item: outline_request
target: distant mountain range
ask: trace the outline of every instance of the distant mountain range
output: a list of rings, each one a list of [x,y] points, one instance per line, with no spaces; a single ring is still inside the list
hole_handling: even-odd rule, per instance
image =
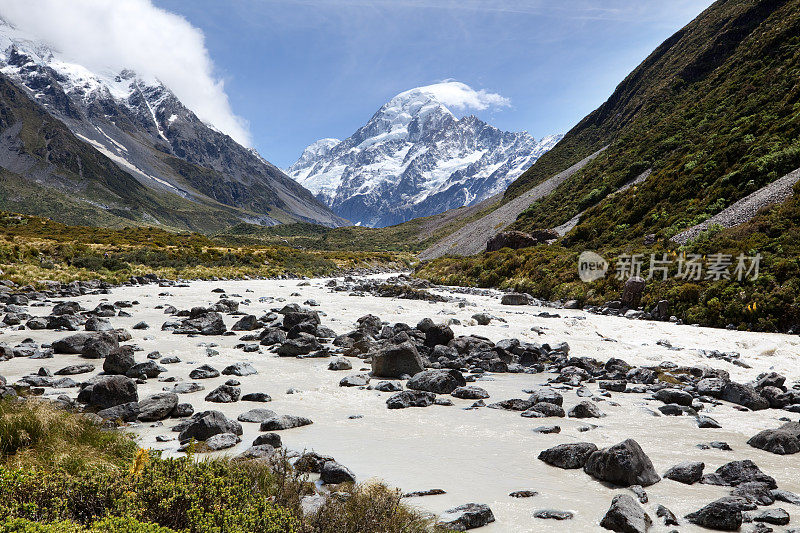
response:
[[[397,95],[379,109],[366,124],[345,140],[323,139],[307,147],[297,161],[287,169],[287,173],[312,192],[338,215],[360,225],[382,227],[476,203],[502,191],[561,139],[562,135],[551,135],[538,141],[526,132],[504,132],[473,116],[458,118],[436,97],[442,84],[412,89]]]
[[[201,231],[214,231],[242,221],[265,225],[301,221],[333,226],[347,223],[296,182],[260,156],[199,119],[162,82],[144,77],[130,70],[97,72],[66,60],[56,51],[0,19],[0,207],[82,224],[148,223]]]

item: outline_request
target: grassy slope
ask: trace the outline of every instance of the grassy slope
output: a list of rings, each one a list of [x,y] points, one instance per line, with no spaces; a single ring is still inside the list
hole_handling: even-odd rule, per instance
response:
[[[514,287],[548,298],[575,298],[588,303],[600,303],[619,297],[620,283],[612,278],[586,285],[577,280],[576,257],[581,250],[596,249],[610,259],[621,252],[650,254],[676,251],[668,238],[706,218],[800,165],[800,1],[729,0],[717,3],[667,41],[623,82],[608,102],[587,117],[506,191],[509,199],[605,144],[611,145],[605,153],[562,185],[552,196],[534,205],[513,226],[519,230],[556,226],[588,207],[579,225],[555,248],[540,247],[518,252],[507,250],[471,258],[443,259],[423,266],[419,274],[439,282]],[[714,228],[685,249],[703,254],[719,252],[764,254],[761,279],[754,283],[719,281],[649,283],[644,302],[649,305],[664,297],[671,301],[673,313],[689,322],[764,330],[800,330],[800,311],[793,295],[800,289],[800,202],[797,197],[767,211],[749,223],[726,231]],[[605,197],[649,167],[654,171],[647,181],[624,192]],[[644,246],[642,236],[656,235],[654,246]]]
[[[611,143],[610,148],[592,164],[562,185],[555,194],[531,207],[514,226],[519,229],[556,226],[590,206],[570,241],[589,247],[621,244],[651,233],[669,237],[717,212],[800,165],[800,25],[800,1],[780,1],[729,0],[713,6],[659,48],[623,82],[608,102],[581,122],[568,136],[565,148],[556,147],[548,156],[561,159],[572,144],[590,152],[598,143]],[[652,176],[641,185],[604,202],[604,198],[647,168],[653,168]],[[509,196],[535,182],[541,171],[527,173],[509,188]]]
[[[233,246],[195,233],[175,233],[152,227],[133,227],[114,229],[85,226],[69,226],[44,218],[0,212],[0,267],[4,277],[22,284],[44,279],[67,281],[78,279],[96,278],[118,283],[131,276],[152,272],[167,278],[208,278],[214,276],[237,277],[246,276],[274,276],[284,274],[315,276],[333,275],[351,269],[376,267],[396,269],[408,268],[411,264],[411,255],[396,252],[332,251],[306,251],[288,247],[262,244],[247,246]]]

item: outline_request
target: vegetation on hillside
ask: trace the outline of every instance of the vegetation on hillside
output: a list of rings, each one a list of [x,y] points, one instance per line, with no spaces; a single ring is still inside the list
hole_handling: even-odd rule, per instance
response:
[[[66,411],[48,402],[33,399],[22,401],[17,399],[0,401],[0,532],[5,533],[299,533],[415,533],[445,531],[434,526],[433,521],[401,503],[399,492],[380,484],[360,485],[345,484],[336,487],[338,496],[329,498],[316,512],[304,513],[299,502],[303,496],[313,493],[313,483],[293,470],[279,453],[272,461],[239,461],[227,458],[204,460],[194,456],[162,460],[157,453],[138,448],[130,436],[116,430],[105,430],[83,415]]]
[[[621,255],[641,254],[643,259],[642,275],[648,278],[651,253],[661,260],[665,252],[672,261],[666,281],[658,271],[647,283],[642,304],[648,309],[664,298],[670,301],[670,313],[686,322],[718,327],[734,326],[740,329],[763,331],[800,331],[800,303],[796,300],[800,290],[800,183],[793,197],[783,204],[764,210],[746,224],[728,229],[712,227],[687,246],[679,247],[667,239],[660,239],[651,246],[635,243],[601,248],[601,254],[612,262]],[[505,249],[472,257],[447,257],[420,265],[416,271],[419,276],[440,284],[509,288],[549,300],[577,299],[582,305],[598,305],[620,298],[623,282],[615,277],[617,264],[612,264],[606,277],[588,284],[578,278],[578,256],[585,249],[583,243],[565,239],[563,243],[518,250]],[[676,279],[678,254],[696,255],[707,259],[719,253],[731,256],[730,279],[708,279],[692,280]],[[758,278],[738,280],[734,273],[739,253],[749,257],[761,254]]]
[[[667,238],[712,216],[729,205],[800,166],[800,32],[800,1],[731,0],[718,3],[664,43],[616,89],[609,101],[585,119],[549,154],[509,188],[508,196],[536,182],[555,160],[566,166],[574,145],[582,147],[579,155],[596,149],[600,144],[611,144],[608,150],[562,185],[554,194],[531,206],[514,225],[515,230],[555,226],[588,208],[569,240],[591,248],[621,245],[651,234]],[[609,198],[612,193],[650,167],[652,174],[643,184]]]
[[[21,284],[33,283],[39,280],[68,281],[95,278],[118,284],[133,275],[155,273],[164,278],[195,278],[292,275],[297,276],[320,276],[333,275],[359,268],[378,268],[401,269],[410,267],[411,255],[393,252],[307,251],[285,246],[258,244],[250,246],[232,246],[195,233],[174,233],[157,228],[143,227],[112,229],[87,226],[69,226],[43,218],[0,212],[0,268],[4,273],[3,277]]]

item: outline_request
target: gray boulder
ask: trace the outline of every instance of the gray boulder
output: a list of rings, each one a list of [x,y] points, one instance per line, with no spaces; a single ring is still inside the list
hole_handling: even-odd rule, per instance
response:
[[[549,465],[564,469],[574,469],[583,468],[590,456],[599,449],[595,444],[586,442],[580,442],[578,443],[566,443],[544,450],[539,454],[538,458]]]
[[[668,479],[689,485],[693,484],[701,480],[705,464],[703,462],[689,461],[682,462],[670,468],[668,471],[664,473],[664,478]]]
[[[241,391],[240,387],[223,384],[218,387],[207,394],[205,398],[206,401],[218,403],[233,403],[239,401],[241,395]]]
[[[452,508],[446,510],[439,518],[439,523],[451,529],[463,531],[482,527],[496,520],[489,506],[484,504],[472,503],[468,503]]]
[[[583,400],[577,404],[568,412],[568,416],[572,418],[600,418],[606,416],[593,401]]]
[[[462,374],[457,370],[451,369],[431,369],[417,373],[408,381],[406,385],[408,389],[431,392],[439,394],[451,394],[456,388],[466,386],[466,381]]]
[[[139,421],[148,422],[162,420],[170,416],[172,412],[178,403],[178,395],[174,393],[162,392],[150,396],[139,402]]]
[[[400,409],[412,407],[427,407],[434,404],[436,397],[434,393],[423,391],[404,390],[396,393],[389,397],[386,402],[388,409]]]
[[[613,498],[611,506],[600,523],[603,528],[620,533],[646,533],[652,524],[652,520],[639,503],[634,500],[629,494],[620,494]]]
[[[88,404],[99,409],[104,409],[131,402],[138,402],[138,396],[136,383],[132,379],[122,376],[104,376],[97,380],[91,387]]]
[[[589,456],[584,467],[586,473],[597,479],[622,486],[640,485],[646,487],[658,482],[660,478],[656,472],[651,461],[641,448],[637,442],[632,439],[628,439],[611,447],[596,451]]]
[[[323,484],[336,484],[348,482],[355,483],[355,476],[348,468],[335,461],[326,461],[323,465],[320,474],[320,478]]]
[[[266,420],[261,423],[260,430],[263,431],[276,431],[300,427],[312,424],[313,423],[310,419],[303,417],[291,415],[281,415]]]
[[[193,438],[199,441],[204,441],[215,435],[223,433],[232,433],[238,436],[242,434],[242,426],[237,422],[229,419],[221,412],[212,410],[196,414],[194,417],[179,434],[179,440],[184,441]]]
[[[723,498],[707,505],[695,512],[689,514],[685,517],[692,523],[707,528],[722,531],[739,531],[743,520],[742,513],[737,501],[730,498]]]
[[[412,376],[424,370],[424,366],[421,358],[415,346],[409,342],[404,342],[398,345],[393,345],[382,349],[372,357],[372,374],[377,377],[394,378],[401,378],[405,376]]]
[[[114,374],[125,375],[135,363],[134,352],[133,347],[125,345],[111,351],[105,359],[103,363],[103,371],[109,374]]]

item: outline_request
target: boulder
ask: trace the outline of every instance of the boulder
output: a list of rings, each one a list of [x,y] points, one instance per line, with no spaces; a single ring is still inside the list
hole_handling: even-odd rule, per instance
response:
[[[348,370],[352,370],[352,365],[349,360],[344,357],[339,356],[332,358],[328,365],[328,369],[336,371]]]
[[[291,415],[281,415],[266,420],[261,423],[260,430],[263,431],[276,431],[300,427],[312,424],[313,423],[310,419],[303,417]]]
[[[455,388],[450,394],[455,397],[462,399],[473,400],[486,399],[490,396],[487,391],[480,387],[469,385],[471,386],[463,386]]]
[[[215,435],[223,433],[231,433],[238,435],[242,435],[242,426],[237,422],[229,419],[221,412],[212,410],[203,412],[196,415],[179,434],[179,440],[184,441],[193,438],[199,441],[204,441]]]
[[[433,392],[422,391],[405,390],[396,393],[389,397],[386,402],[388,409],[400,409],[412,407],[427,407],[431,405],[435,402],[436,396]]]
[[[365,373],[360,374],[356,374],[344,377],[340,380],[339,385],[341,387],[364,387],[369,383],[370,379],[369,375]]]
[[[241,377],[244,376],[248,376],[258,374],[257,370],[250,363],[246,362],[238,362],[224,368],[222,371],[222,375],[232,375]]]
[[[99,379],[92,385],[88,403],[89,405],[100,409],[104,409],[131,402],[138,402],[138,396],[136,383],[132,379],[122,376],[104,376]]]
[[[445,325],[433,325],[425,333],[425,345],[432,348],[439,345],[446,345],[454,338],[454,334],[451,328]]]
[[[382,349],[372,357],[372,374],[377,377],[394,378],[401,378],[405,376],[412,376],[424,370],[424,366],[421,358],[415,346],[409,342],[404,342],[397,345],[392,345]]]
[[[242,401],[262,402],[268,402],[272,400],[271,396],[269,394],[262,392],[255,392],[244,394],[241,398]]]
[[[629,494],[621,494],[614,497],[610,508],[600,523],[601,527],[615,532],[624,533],[646,533],[652,524],[652,520],[640,505]]]
[[[296,357],[309,354],[313,351],[319,349],[320,345],[317,339],[312,335],[305,333],[301,333],[295,338],[287,340],[281,344],[276,353],[282,357]]]
[[[234,447],[237,443],[241,442],[241,438],[233,433],[220,433],[215,435],[214,435],[205,440],[205,446],[208,450],[215,451]]]
[[[705,464],[703,462],[689,461],[682,462],[672,467],[666,472],[664,474],[664,478],[668,479],[689,485],[693,484],[701,480]]]
[[[714,501],[695,512],[689,514],[685,517],[692,523],[707,528],[722,531],[738,531],[742,524],[743,519],[741,510],[737,502],[729,498],[722,498],[722,499]]]
[[[527,418],[563,417],[567,416],[564,410],[560,405],[558,405],[546,402],[540,402],[535,404],[520,415]]]
[[[486,251],[491,252],[500,250],[504,248],[519,249],[535,246],[539,244],[546,243],[547,241],[560,238],[558,234],[555,230],[549,229],[544,230],[537,230],[535,235],[528,233],[513,230],[499,233],[488,240],[486,247]]]
[[[788,422],[777,429],[769,429],[760,432],[747,441],[750,446],[780,455],[794,454],[800,452],[800,423],[796,422]]]
[[[769,401],[758,393],[755,388],[750,385],[742,384],[734,382],[727,382],[721,392],[719,398],[748,408],[754,411],[768,409],[770,406]]]
[[[259,328],[259,321],[255,315],[246,315],[241,318],[230,328],[234,331],[252,331]]]
[[[106,357],[103,363],[103,371],[109,374],[115,374],[124,375],[135,365],[134,351],[132,346],[125,345],[127,346],[121,346],[111,351]]]
[[[439,394],[449,394],[459,387],[466,386],[466,381],[462,374],[457,370],[453,369],[429,369],[416,374],[408,381],[406,385],[408,389],[431,392]]]
[[[725,464],[720,467],[712,474],[707,474],[703,477],[702,482],[708,484],[727,486],[736,486],[742,483],[749,482],[760,482],[768,484],[771,489],[778,488],[775,479],[761,471],[759,467],[750,460],[737,460]]]
[[[108,420],[126,422],[133,422],[137,420],[139,415],[139,406],[138,402],[130,402],[100,410],[96,414],[103,419]]]
[[[227,330],[222,315],[215,311],[209,311],[202,308],[197,309],[193,309],[190,318],[183,320],[178,328],[174,329],[174,333],[179,334],[214,335],[223,335]]]
[[[178,394],[167,392],[162,392],[150,396],[139,402],[139,421],[148,422],[162,420],[170,416],[174,409],[178,404]]]
[[[206,401],[218,403],[233,403],[239,401],[241,394],[241,390],[239,387],[226,384],[218,386],[218,387],[207,394],[205,398]]]
[[[611,447],[596,451],[589,456],[584,467],[586,473],[597,479],[622,486],[640,485],[646,487],[658,482],[660,478],[656,472],[649,458],[643,451],[637,442],[632,439],[628,439]]]
[[[535,404],[543,402],[563,406],[563,396],[558,392],[549,388],[543,388],[535,391],[530,395],[529,400]]]
[[[517,293],[507,293],[502,296],[501,301],[501,305],[527,305],[530,303],[531,299],[527,294]]]
[[[204,364],[192,370],[188,376],[192,379],[206,379],[218,377],[220,376],[220,372],[216,369],[206,364]]]
[[[260,435],[255,438],[252,444],[253,446],[268,445],[272,446],[274,448],[278,448],[282,446],[282,443],[280,435],[276,433],[265,433]]]
[[[448,509],[439,517],[439,523],[451,529],[463,531],[482,527],[496,520],[489,506],[484,504],[469,503]]]
[[[568,416],[572,418],[600,418],[606,416],[593,401],[583,400],[577,404],[568,412]]]
[[[623,308],[632,309],[636,309],[639,307],[645,286],[645,280],[637,275],[628,279],[625,283],[620,301]]]
[[[585,442],[569,443],[563,444],[544,450],[539,454],[538,458],[549,465],[564,469],[574,469],[583,468],[586,462],[591,455],[598,450],[596,444]]]
[[[147,361],[135,364],[126,372],[126,376],[136,379],[139,378],[156,378],[160,374],[166,371],[166,368],[158,364],[152,360]]]
[[[693,401],[692,395],[682,390],[670,388],[666,388],[658,391],[654,394],[654,397],[666,404],[676,404],[682,406],[691,406]]]
[[[320,474],[320,479],[323,484],[336,484],[348,482],[355,483],[355,476],[348,468],[335,461],[330,460],[325,462],[322,467]]]
[[[247,411],[239,415],[236,419],[240,422],[255,423],[260,423],[266,420],[276,417],[278,415],[273,411],[268,409],[256,408]]]
[[[781,508],[777,508],[771,509],[764,510],[754,516],[752,521],[756,522],[782,526],[788,525],[790,521],[790,516],[788,512]]]

